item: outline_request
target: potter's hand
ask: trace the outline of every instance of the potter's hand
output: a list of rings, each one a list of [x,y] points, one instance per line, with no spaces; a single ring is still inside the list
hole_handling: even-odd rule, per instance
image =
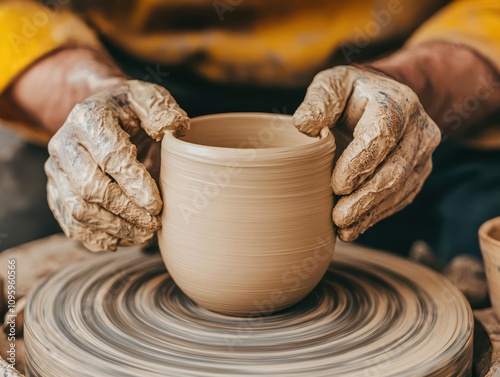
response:
[[[174,130],[182,134],[189,126],[189,119],[167,90],[154,84],[124,79],[109,79],[91,96],[74,107],[64,124],[49,142],[50,157],[45,166],[48,179],[48,201],[51,209],[66,234],[81,241],[90,250],[115,250],[117,246],[142,243],[151,238],[161,225],[158,215],[162,207],[162,203],[158,188],[153,177],[158,176],[160,139],[167,130]]]
[[[416,94],[408,87],[375,71],[349,66],[341,66],[318,73],[309,87],[304,101],[294,114],[294,123],[300,131],[316,137],[324,126],[333,127],[333,132],[338,140],[348,140],[344,149],[337,147],[340,154],[333,169],[332,186],[335,194],[341,196],[333,209],[333,221],[338,227],[338,235],[342,241],[352,241],[372,225],[408,205],[420,190],[432,167],[431,154],[440,142],[440,130],[423,109]]]

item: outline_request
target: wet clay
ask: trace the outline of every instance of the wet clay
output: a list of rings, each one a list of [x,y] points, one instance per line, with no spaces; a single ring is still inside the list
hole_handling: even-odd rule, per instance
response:
[[[159,244],[167,268],[177,285],[200,306],[221,313],[235,315],[258,315],[283,309],[297,303],[316,286],[327,269],[334,250],[335,234],[331,213],[333,206],[333,192],[330,183],[335,144],[333,135],[325,128],[316,139],[302,134],[293,126],[291,117],[273,114],[242,113],[206,116],[192,119],[190,132],[184,137],[179,138],[167,133],[162,143],[162,160],[160,183],[164,206]]]
[[[47,189],[49,205],[65,234],[82,242],[91,251],[114,250],[119,246],[142,244],[152,237],[161,226],[159,214],[162,208],[162,202],[154,176],[158,171],[160,142],[165,132],[184,133],[189,126],[189,119],[167,90],[157,85],[136,80],[114,79],[102,79],[97,73],[88,77],[88,84],[96,93],[74,107],[64,124],[51,140],[48,147],[50,156],[45,165],[48,180]]]
[[[416,94],[408,87],[382,74],[362,66],[339,66],[318,73],[309,87],[304,100],[293,116],[293,123],[302,132],[314,136],[325,127],[330,127],[337,141],[337,159],[332,176],[332,186],[335,193],[340,197],[333,212],[333,219],[338,228],[339,238],[343,241],[352,241],[374,224],[400,210],[412,202],[420,190],[432,167],[431,154],[440,142],[440,130],[424,110]]]

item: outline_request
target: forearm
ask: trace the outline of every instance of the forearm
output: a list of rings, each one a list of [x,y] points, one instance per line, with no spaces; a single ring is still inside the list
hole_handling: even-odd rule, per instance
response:
[[[6,94],[10,97],[11,101],[23,112],[25,117],[33,119],[36,124],[54,134],[61,127],[72,108],[79,102],[86,98],[96,91],[103,80],[116,77],[123,77],[123,74],[104,51],[100,51],[81,48],[72,48],[57,51],[45,57],[28,68],[12,85]]]
[[[498,110],[500,105],[500,76],[495,68],[479,55],[466,47],[456,46],[442,42],[434,42],[416,47],[403,49],[385,58],[368,64],[373,68],[410,87],[418,96],[425,110],[447,136],[459,135],[472,131]]]

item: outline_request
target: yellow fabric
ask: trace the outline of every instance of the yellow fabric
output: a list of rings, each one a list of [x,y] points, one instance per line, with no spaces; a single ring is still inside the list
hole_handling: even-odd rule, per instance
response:
[[[77,17],[73,14],[68,12],[54,12],[35,3],[21,1],[0,3],[0,93],[4,90],[17,75],[36,60],[48,53],[64,46],[76,45],[95,46],[99,43],[94,33]]]
[[[451,2],[444,0],[352,0],[348,1],[332,0],[122,0],[96,1],[80,0],[48,1],[59,8],[54,12],[44,8],[33,1],[4,2],[0,1],[0,92],[5,89],[22,70],[44,55],[56,49],[73,45],[94,45],[98,43],[91,29],[78,19],[77,14],[102,35],[119,47],[137,57],[155,63],[178,64],[214,81],[290,86],[307,84],[316,72],[333,64],[332,55],[340,53],[349,61],[356,58],[362,48],[397,39],[406,39],[416,30],[408,42],[409,46],[433,40],[444,40],[469,46],[488,58],[493,65],[500,69],[500,2],[496,0],[458,0]]]
[[[500,1],[496,0],[458,0],[450,4],[422,25],[413,35],[407,43],[410,47],[433,40],[439,40],[446,41],[460,45],[466,45],[475,50],[490,61],[490,63],[500,71]]]
[[[354,0],[346,1],[336,0],[188,0],[128,0],[103,2],[88,8],[84,6],[85,0],[73,0],[76,9],[80,9],[84,17],[108,38],[128,52],[145,60],[159,63],[188,65],[193,71],[215,81],[287,86],[306,85],[319,70],[328,67],[332,55],[342,43],[348,43],[355,49],[364,45],[364,39],[373,44],[395,38],[406,37],[444,1]]]
[[[183,64],[213,80],[249,82],[270,85],[305,84],[318,70],[327,66],[332,55],[339,49],[350,57],[367,44],[375,44],[391,39],[407,36],[444,2],[433,0],[410,1],[406,0],[352,0],[348,1],[332,0],[131,0],[92,2],[86,0],[52,1],[59,7],[55,13],[31,1],[0,2],[0,92],[24,69],[35,60],[55,49],[69,45],[96,44],[95,36],[75,15],[62,9],[62,4],[68,4],[102,34],[135,56],[158,63]],[[416,44],[435,39],[445,40],[468,45],[483,54],[496,66],[500,67],[500,3],[496,0],[457,0],[448,5],[420,27],[408,44]]]
[[[51,52],[60,48],[72,46],[79,46],[96,47],[101,45],[94,32],[75,14],[68,12],[54,12],[34,2],[16,1],[1,1],[0,6],[0,95],[20,73],[38,59]],[[26,139],[38,144],[46,144],[50,137],[49,133],[19,120],[4,99],[0,97],[0,125],[12,128],[24,135]]]
[[[450,4],[422,25],[412,36],[407,43],[409,47],[435,40],[445,41],[459,45],[465,45],[476,51],[488,60],[500,72],[500,0],[458,0]],[[489,149],[500,149],[500,124],[493,124],[474,136],[469,136],[463,144],[472,148]]]

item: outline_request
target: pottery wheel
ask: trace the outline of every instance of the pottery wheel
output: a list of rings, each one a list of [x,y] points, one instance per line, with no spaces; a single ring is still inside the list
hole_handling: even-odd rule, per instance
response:
[[[43,283],[31,294],[27,308],[25,334],[29,376],[218,376],[222,375],[305,376],[469,376],[472,358],[472,314],[463,296],[444,278],[425,268],[388,254],[357,249],[349,252],[337,250],[332,265],[319,286],[299,304],[282,312],[260,317],[228,317],[199,308],[176,287],[166,271],[160,257],[125,253],[97,257],[87,262],[73,265],[58,272]]]

